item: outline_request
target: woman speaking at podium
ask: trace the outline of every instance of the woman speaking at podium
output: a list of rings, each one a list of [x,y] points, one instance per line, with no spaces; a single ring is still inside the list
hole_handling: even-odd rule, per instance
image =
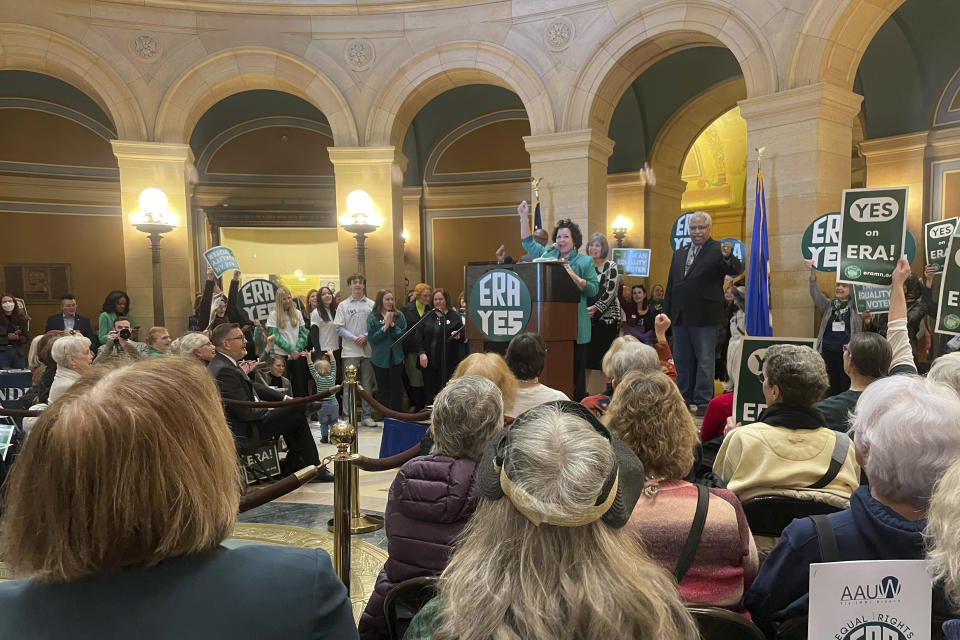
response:
[[[520,234],[523,247],[533,259],[559,260],[563,259],[567,261],[565,270],[581,293],[578,308],[577,338],[574,350],[574,401],[578,402],[586,395],[585,372],[588,346],[591,340],[591,321],[587,308],[586,298],[598,295],[598,279],[593,260],[589,256],[579,253],[583,238],[579,225],[568,219],[562,219],[558,221],[552,235],[552,244],[543,247],[534,240],[530,227],[528,202],[522,201],[518,207],[520,222]]]

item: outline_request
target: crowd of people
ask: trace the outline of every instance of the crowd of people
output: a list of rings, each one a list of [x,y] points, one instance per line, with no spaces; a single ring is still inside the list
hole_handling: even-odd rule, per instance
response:
[[[521,332],[500,353],[463,354],[464,324],[447,291],[421,283],[408,292],[402,307],[391,290],[367,297],[362,275],[348,277],[348,298],[324,287],[299,300],[279,286],[276,308],[262,325],[235,317],[236,275],[225,298],[210,274],[195,315],[208,323],[174,340],[163,326],[138,333],[124,292],[107,295],[95,334],[70,295],[31,347],[30,364],[38,367],[30,401],[39,409],[8,479],[0,530],[0,555],[23,580],[0,584],[0,634],[40,637],[92,634],[96,629],[162,630],[162,635],[196,635],[198,629],[271,637],[388,638],[383,602],[391,588],[413,577],[436,576],[434,595],[409,624],[410,639],[696,638],[692,605],[723,608],[753,622],[770,639],[808,613],[811,563],[850,560],[929,559],[935,578],[932,629],[960,639],[960,508],[960,353],[924,358],[916,311],[925,294],[903,259],[894,271],[889,313],[880,332],[850,307],[849,290],[838,285],[832,300],[810,287],[824,313],[816,348],[784,344],[768,348],[759,377],[767,406],[751,424],[736,423],[727,394],[713,397],[719,322],[731,320],[726,362],[738,362],[742,317],[724,310],[739,303],[730,281],[740,267],[727,244],[712,241],[707,214],[691,216],[691,245],[675,253],[666,289],[632,287],[625,296],[605,238],[591,235],[584,256],[579,226],[561,219],[548,246],[530,231],[523,203],[520,232],[529,257],[560,255],[580,292],[574,398],[541,382],[547,351],[541,335]],[[321,463],[310,418],[324,441],[340,412],[334,396],[317,405],[260,408],[223,400],[280,402],[333,387],[346,364],[356,366],[362,383],[389,410],[433,408],[423,454],[399,467],[386,505],[387,559],[357,627],[348,598],[323,550],[222,546],[234,521],[240,492],[237,453],[255,449],[261,440],[282,435],[288,448],[282,473]],[[770,495],[823,505],[830,514],[820,520],[796,519],[762,549],[744,506]],[[146,594],[170,593],[163,610],[144,608]],[[586,395],[588,369],[605,385],[601,394]],[[15,307],[8,314],[8,342],[17,337]],[[285,611],[284,616],[258,616],[264,605]],[[371,424],[375,407],[364,406],[360,424]],[[834,549],[822,544],[823,531],[833,531]],[[260,588],[246,588],[253,574]]]

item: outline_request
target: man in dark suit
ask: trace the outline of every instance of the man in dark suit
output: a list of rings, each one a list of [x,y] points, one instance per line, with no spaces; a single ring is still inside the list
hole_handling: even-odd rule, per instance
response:
[[[288,447],[288,454],[281,465],[285,476],[305,466],[319,465],[320,459],[307,422],[305,407],[301,405],[281,408],[264,409],[225,404],[225,416],[240,450],[249,452],[255,450],[262,439],[283,435]],[[207,368],[216,380],[222,397],[244,401],[281,401],[289,397],[264,385],[252,382],[247,375],[256,363],[241,360],[246,353],[246,338],[237,324],[227,323],[215,328],[210,338],[217,352]],[[323,482],[332,481],[333,475],[324,467],[313,481]]]
[[[718,243],[710,237],[712,220],[706,212],[695,212],[687,219],[691,244],[678,250],[673,255],[662,311],[672,320],[674,342],[673,347],[678,387],[693,413],[702,416],[707,404],[712,399],[718,329],[725,321],[723,306],[723,284],[726,275],[738,275],[742,270],[741,262],[732,255],[732,244]]]
[[[96,353],[99,343],[97,333],[92,327],[90,320],[86,317],[77,314],[78,305],[75,296],[71,293],[66,293],[60,296],[61,308],[61,313],[49,316],[46,321],[45,332],[71,329],[77,331],[91,341],[91,350]]]

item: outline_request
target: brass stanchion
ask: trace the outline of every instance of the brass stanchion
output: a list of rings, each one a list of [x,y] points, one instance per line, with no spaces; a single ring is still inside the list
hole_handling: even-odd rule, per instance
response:
[[[352,425],[344,421],[339,421],[331,428],[330,437],[338,450],[333,460],[334,472],[334,517],[332,521],[334,538],[334,569],[349,593],[350,589],[351,551],[350,529],[351,521],[350,507],[352,455],[349,450],[351,443],[355,440],[356,432]]]
[[[382,517],[366,514],[361,514],[359,508],[359,470],[356,466],[351,464],[350,476],[351,480],[349,489],[350,493],[350,534],[359,534],[373,532],[383,527],[385,521]],[[355,365],[348,365],[344,370],[344,396],[348,420],[353,430],[354,436],[351,441],[351,453],[354,457],[358,455],[358,425],[360,413],[360,397],[357,378],[357,369]],[[328,529],[333,532],[335,523],[333,519],[328,522]]]

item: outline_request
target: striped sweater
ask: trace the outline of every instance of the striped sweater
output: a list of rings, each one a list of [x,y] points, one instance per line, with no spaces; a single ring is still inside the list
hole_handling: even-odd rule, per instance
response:
[[[315,381],[316,385],[316,393],[321,393],[328,390],[336,384],[337,365],[335,359],[330,361],[330,375],[320,375],[316,369],[312,359],[307,358],[308,366],[309,370]]]

